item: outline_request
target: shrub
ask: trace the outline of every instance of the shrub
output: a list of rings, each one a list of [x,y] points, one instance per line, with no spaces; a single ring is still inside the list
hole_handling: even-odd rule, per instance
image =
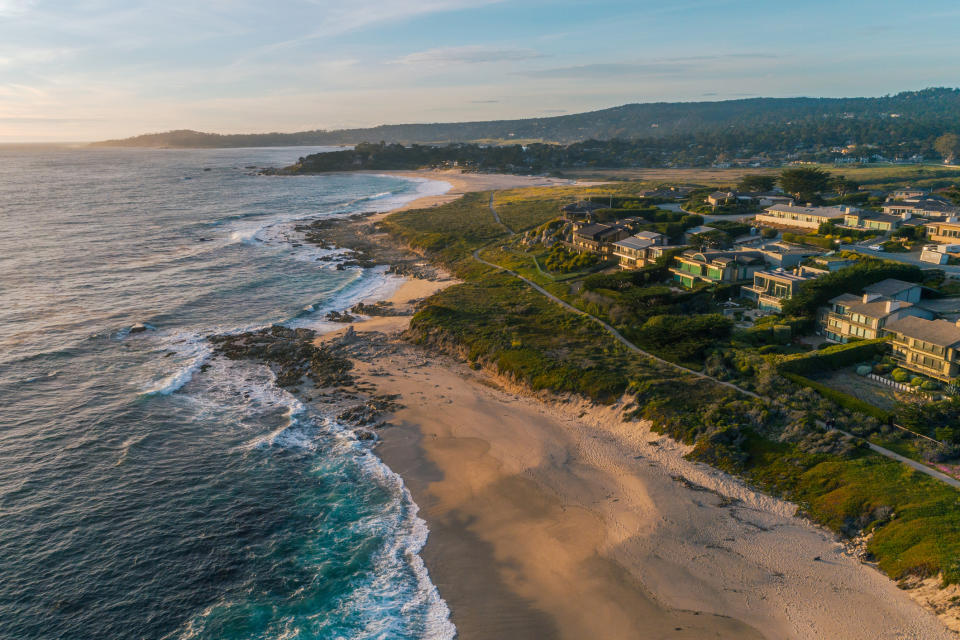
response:
[[[820,371],[833,370],[871,360],[884,348],[886,343],[886,339],[875,339],[846,344],[834,345],[824,349],[794,356],[785,359],[779,363],[778,369],[782,372],[787,372],[804,375],[816,373]]]
[[[907,381],[910,377],[908,373],[904,369],[896,368],[891,373],[891,378],[895,381],[899,383],[903,383]]]
[[[764,228],[761,232],[761,237],[767,239],[771,239],[776,237],[778,233],[775,229],[769,228]]]
[[[924,379],[922,377],[916,376],[911,379],[910,384],[915,387],[919,387],[924,383]]]
[[[926,380],[921,385],[921,389],[927,391],[934,391],[940,388],[939,384],[931,380]]]
[[[858,375],[862,376],[866,376],[872,372],[872,367],[868,365],[862,365],[857,367],[856,371]]]

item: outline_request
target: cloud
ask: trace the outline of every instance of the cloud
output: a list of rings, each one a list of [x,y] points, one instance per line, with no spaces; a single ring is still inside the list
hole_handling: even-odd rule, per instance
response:
[[[657,63],[597,63],[544,69],[532,71],[515,72],[519,75],[532,77],[582,79],[633,76],[669,76],[679,74],[693,69],[695,65],[683,62],[661,62]]]
[[[505,0],[421,0],[414,2],[407,0],[355,0],[348,2],[325,0],[311,0],[311,3],[322,8],[325,16],[322,20],[319,27],[314,30],[312,37],[340,35],[379,24],[404,21],[416,17],[435,13],[456,11],[498,4]]]
[[[438,66],[491,63],[495,62],[528,60],[543,57],[540,53],[532,49],[520,48],[506,48],[483,46],[469,46],[437,48],[411,53],[392,62],[396,64],[419,66]]]

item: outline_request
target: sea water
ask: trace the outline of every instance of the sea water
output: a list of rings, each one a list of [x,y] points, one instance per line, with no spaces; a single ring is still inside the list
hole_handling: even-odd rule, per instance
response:
[[[54,149],[0,150],[0,639],[239,638],[287,639],[450,638],[455,634],[444,605],[417,555],[428,534],[402,481],[331,417],[313,412],[277,386],[266,367],[214,357],[205,336],[321,317],[390,284],[381,269],[337,268],[328,251],[297,242],[296,221],[392,208],[442,184],[362,174],[292,177],[259,176],[255,167],[286,165],[317,149],[158,150]]]

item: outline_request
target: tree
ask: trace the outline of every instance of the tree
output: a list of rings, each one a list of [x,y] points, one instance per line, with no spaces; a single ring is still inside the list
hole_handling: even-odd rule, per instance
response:
[[[747,174],[741,178],[737,185],[737,190],[748,192],[767,192],[773,189],[776,181],[776,177],[771,175]]]
[[[779,178],[780,185],[785,191],[799,197],[803,195],[812,195],[822,192],[828,187],[831,177],[830,173],[819,168],[811,167],[797,167],[783,170]]]
[[[856,191],[859,189],[859,183],[846,177],[841,175],[841,176],[832,177],[829,183],[830,187],[840,195],[843,196]]]
[[[945,164],[952,164],[958,155],[960,155],[960,136],[954,133],[946,133],[937,138],[934,143],[935,150],[943,156]]]

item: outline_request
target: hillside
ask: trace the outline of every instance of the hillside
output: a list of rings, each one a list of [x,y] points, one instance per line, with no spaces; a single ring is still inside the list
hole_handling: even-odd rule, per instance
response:
[[[569,144],[586,140],[637,139],[669,139],[681,136],[708,136],[736,131],[748,136],[757,129],[780,135],[792,130],[816,144],[877,143],[893,137],[906,142],[932,139],[945,131],[960,131],[960,89],[937,88],[876,98],[757,98],[708,102],[631,104],[587,113],[531,119],[476,122],[384,125],[370,128],[331,131],[319,130],[289,133],[239,134],[225,135],[183,130],[143,135],[127,139],[102,142],[96,146],[169,147],[177,148],[204,147],[342,145],[370,142],[439,144],[453,142],[520,139]]]

